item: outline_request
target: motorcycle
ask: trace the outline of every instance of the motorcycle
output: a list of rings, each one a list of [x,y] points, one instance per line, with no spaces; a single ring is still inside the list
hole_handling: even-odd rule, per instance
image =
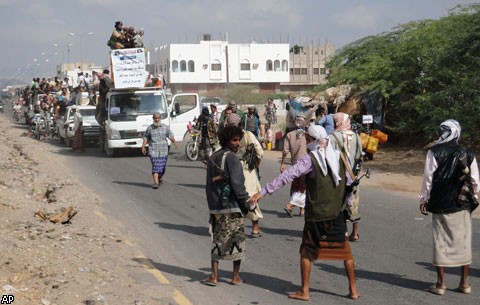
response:
[[[40,140],[41,137],[43,133],[45,122],[45,121],[42,115],[38,113],[34,114],[32,119],[31,130],[34,137],[35,138],[39,140]]]
[[[274,108],[267,107],[267,108],[265,112],[265,118],[269,125],[276,124],[277,122],[276,109]]]
[[[12,120],[15,122],[19,122],[23,117],[23,112],[21,110],[17,109],[15,109],[12,115]]]
[[[200,148],[201,134],[202,133],[198,130],[192,129],[190,132],[190,139],[187,143],[185,147],[185,154],[187,158],[191,161],[195,161],[198,160]]]

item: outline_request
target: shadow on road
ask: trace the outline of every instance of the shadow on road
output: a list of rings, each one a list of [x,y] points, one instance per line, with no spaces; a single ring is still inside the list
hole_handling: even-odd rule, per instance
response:
[[[148,188],[152,188],[152,186],[151,184],[136,182],[117,181],[116,181],[112,181],[112,183],[122,185],[128,185],[141,187]]]
[[[177,184],[178,186],[182,186],[192,188],[206,189],[204,188],[206,187],[205,184]]]
[[[379,282],[414,290],[426,290],[433,283],[406,278],[405,276],[398,274],[381,272],[377,271],[370,271],[359,269],[355,269],[355,277]],[[336,274],[345,274],[345,271],[343,267],[338,267],[321,263],[315,265],[320,269],[320,270]],[[347,283],[347,279],[345,276],[345,280]]]
[[[158,225],[159,227],[164,229],[182,231],[190,234],[209,237],[210,236],[208,233],[208,228],[205,226],[197,227],[199,226],[191,226],[178,224],[174,224],[161,222],[155,222],[154,224]]]
[[[436,273],[436,269],[434,265],[431,264],[433,263],[421,262],[416,262],[416,266],[417,265],[421,266],[428,270],[433,272]],[[452,274],[460,276],[461,275],[460,271],[460,267],[446,267],[445,269],[445,273],[448,274]],[[480,277],[480,269],[474,268],[470,268],[469,271],[470,269],[469,275],[472,276],[476,277]]]
[[[271,291],[278,294],[285,295],[289,292],[296,291],[298,286],[288,281],[256,273],[248,272],[241,272],[240,275],[244,281],[243,285],[247,285]],[[152,266],[163,273],[166,273],[178,276],[188,277],[187,281],[192,283],[197,282],[201,285],[200,281],[208,277],[210,273],[210,267],[201,268],[197,271],[176,266],[169,264],[164,264],[148,259],[133,258],[132,260],[148,268]],[[231,279],[232,272],[219,269],[218,275],[219,279],[219,285],[228,285]],[[315,292],[327,294],[335,296],[345,297],[345,296],[330,292],[311,288],[309,292]],[[231,262],[226,262],[220,265],[222,267],[230,269],[231,267]]]

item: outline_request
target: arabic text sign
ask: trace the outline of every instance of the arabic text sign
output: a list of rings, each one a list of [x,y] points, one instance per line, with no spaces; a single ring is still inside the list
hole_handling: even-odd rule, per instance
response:
[[[111,51],[111,56],[113,71],[115,88],[144,87],[146,78],[145,59],[144,48],[131,48],[129,49],[117,49]]]

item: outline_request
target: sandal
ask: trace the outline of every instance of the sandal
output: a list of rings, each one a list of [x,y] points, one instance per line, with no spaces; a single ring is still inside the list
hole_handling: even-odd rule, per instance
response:
[[[292,209],[290,209],[287,207],[285,207],[284,210],[291,219],[293,217],[293,213]]]
[[[466,294],[470,294],[471,292],[471,286],[467,286],[469,287],[458,287],[458,290],[463,293]]]
[[[433,285],[429,287],[429,291],[435,294],[440,295],[444,295],[446,290],[446,288],[439,288],[435,285]]]
[[[252,232],[250,236],[252,238],[258,238],[262,236],[261,233],[262,232]]]

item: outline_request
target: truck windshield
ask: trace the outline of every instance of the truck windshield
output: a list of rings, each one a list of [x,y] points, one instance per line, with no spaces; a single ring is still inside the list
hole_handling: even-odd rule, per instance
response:
[[[110,106],[109,110],[110,114],[110,119],[113,121],[135,121],[137,116],[142,115],[152,115],[156,112],[160,113],[162,119],[167,118],[167,110],[165,101],[162,94],[146,93],[123,93],[112,95],[110,99]]]
[[[80,114],[81,112],[82,117],[91,117],[95,118],[95,114],[96,110],[94,109],[80,109]]]

